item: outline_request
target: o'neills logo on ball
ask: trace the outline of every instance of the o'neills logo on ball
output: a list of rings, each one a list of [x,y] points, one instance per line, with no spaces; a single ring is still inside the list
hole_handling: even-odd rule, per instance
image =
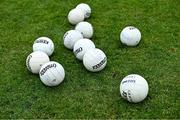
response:
[[[130,30],[137,29],[134,27],[129,27]]]
[[[31,67],[30,66],[30,60],[32,57],[32,55],[29,55],[28,59],[27,57],[26,65],[29,70],[32,71]]]
[[[124,98],[131,102],[132,102],[131,91],[129,89],[126,93],[124,90],[122,94]]]
[[[80,48],[76,49],[74,53],[76,55],[83,50],[81,46]]]
[[[42,69],[40,73],[41,76],[44,75],[45,72],[49,69],[53,67],[56,67],[56,64],[49,64],[49,65]]]
[[[67,38],[65,37],[70,33],[66,32],[63,37],[63,39]]]
[[[37,43],[43,43],[48,44],[49,42],[49,41],[41,39],[34,42]]]
[[[127,93],[124,91],[122,91],[122,95],[126,100],[127,98]]]
[[[89,17],[90,16],[90,12],[87,12],[86,15],[87,16]]]
[[[135,83],[137,81],[133,80],[126,80],[122,82],[122,84],[127,83]]]
[[[106,56],[101,62],[94,66],[93,65],[93,69],[97,69],[101,67],[107,60]]]

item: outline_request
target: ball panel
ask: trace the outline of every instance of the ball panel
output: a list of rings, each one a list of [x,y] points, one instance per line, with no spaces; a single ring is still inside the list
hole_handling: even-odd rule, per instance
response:
[[[60,81],[59,80],[59,76],[56,70],[55,69],[57,68],[52,68],[54,69],[49,69],[48,72],[50,72],[46,74],[50,76],[48,77],[52,78],[48,80],[51,85],[51,86],[55,86],[59,85]]]
[[[51,82],[50,84],[49,79],[52,79],[47,75],[42,75],[44,76],[40,76],[40,80],[43,81],[41,82],[47,86],[51,86]]]
[[[65,77],[65,71],[62,65],[60,64],[58,64],[59,68],[58,66],[59,69],[56,69],[58,73],[61,77],[59,77],[63,80]]]

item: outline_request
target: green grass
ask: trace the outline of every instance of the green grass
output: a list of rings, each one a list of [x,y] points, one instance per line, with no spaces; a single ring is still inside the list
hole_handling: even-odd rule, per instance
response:
[[[155,118],[172,118],[176,119],[180,118],[180,85],[179,81],[180,69],[180,0],[96,0],[89,0],[84,1],[80,0],[0,0],[0,118],[92,118]],[[68,23],[67,18],[68,11],[81,2],[87,2],[91,7],[93,12],[91,18],[86,20],[93,24],[95,32],[92,39],[98,48],[102,49],[106,54],[108,58],[108,63],[105,69],[98,73],[93,73],[89,72],[84,68],[82,63],[75,58],[72,52],[68,50],[64,47],[62,37],[67,30],[75,28]],[[31,53],[33,41],[40,36],[48,36],[55,42],[55,51],[51,59],[60,63],[64,66],[66,73],[66,77],[63,83],[57,87],[53,88],[45,87],[41,82],[38,75],[34,75],[29,72],[26,67],[25,62],[27,55]],[[150,90],[146,100],[138,104],[129,103],[122,99],[119,93],[119,85],[122,78],[131,73],[141,74],[148,82]],[[133,25],[140,29],[142,33],[142,40],[137,47],[126,47],[121,44],[119,38],[119,33],[124,27],[129,25]]]

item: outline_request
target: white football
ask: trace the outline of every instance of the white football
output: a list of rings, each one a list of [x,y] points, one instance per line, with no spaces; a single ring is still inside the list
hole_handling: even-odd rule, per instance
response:
[[[65,73],[64,69],[62,65],[56,62],[52,61],[50,62],[49,62],[43,65],[40,70],[39,75],[42,82],[47,86],[56,86],[60,84],[64,79],[65,77]]]
[[[127,76],[121,81],[120,88],[120,93],[122,97],[130,102],[132,102],[137,103],[142,101],[147,97],[148,93],[148,84],[146,80],[142,77],[140,75],[134,74],[132,74]]]
[[[91,24],[87,22],[81,22],[77,24],[75,28],[75,30],[76,30],[82,33],[84,38],[91,38],[93,35],[93,28]]]
[[[68,17],[68,19],[71,24],[74,25],[78,24],[80,22],[84,21],[85,17],[84,19],[84,12],[82,10],[78,9],[73,9],[69,12]]]
[[[95,48],[95,45],[91,40],[87,39],[81,39],[79,40],[75,43],[73,51],[75,56],[76,56],[77,59],[82,60],[84,55],[87,51]]]
[[[26,65],[29,71],[30,71],[35,74],[38,74],[40,69],[42,65],[50,61],[50,60],[47,54],[43,52],[39,51],[36,51],[32,53],[27,57],[26,61]]]
[[[135,46],[140,42],[141,38],[141,32],[136,28],[132,26],[127,26],[129,27],[124,28],[120,34],[120,39],[122,43],[128,46]]]
[[[33,51],[40,51],[44,52],[49,56],[51,56],[54,51],[54,44],[52,40],[50,38],[46,37],[41,37],[37,39],[34,41],[33,47]]]
[[[81,4],[78,4],[76,8],[82,10],[84,14],[85,19],[86,18],[89,18],[91,14],[91,9],[89,5],[84,3],[79,3]]]
[[[88,50],[85,54],[83,58],[83,63],[86,69],[92,72],[96,72],[100,71],[105,68],[105,67],[107,63],[107,58],[105,54],[102,50],[96,48],[94,49]]]
[[[63,38],[65,47],[69,49],[73,49],[74,45],[78,40],[83,39],[83,35],[78,31],[74,30],[69,30],[71,31],[68,31],[65,33]]]

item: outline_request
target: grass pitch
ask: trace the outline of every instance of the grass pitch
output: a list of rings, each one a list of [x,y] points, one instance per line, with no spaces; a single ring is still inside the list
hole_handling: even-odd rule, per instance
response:
[[[0,118],[92,118],[172,118],[176,119],[180,118],[180,101],[179,97],[180,89],[179,77],[180,71],[180,22],[180,0],[95,0],[84,1],[80,0],[0,0],[0,91]],[[81,2],[88,3],[92,9],[92,13],[91,18],[87,20],[94,26],[94,35],[92,39],[98,48],[102,49],[106,54],[108,58],[108,63],[105,69],[98,73],[93,73],[89,72],[84,68],[82,63],[76,59],[72,52],[66,49],[63,45],[63,35],[66,31],[75,28],[68,23],[67,16],[69,11]],[[38,75],[33,75],[26,69],[25,62],[26,58],[32,51],[32,45],[35,39],[41,36],[46,36],[51,38],[55,44],[55,51],[51,59],[60,63],[64,66],[66,73],[66,77],[63,83],[57,87],[53,88],[45,87],[41,82]],[[140,74],[148,81],[150,90],[147,99],[141,103],[137,104],[128,103],[120,97],[119,88],[120,81],[127,75],[133,73]],[[121,44],[119,38],[119,33],[127,25],[133,25],[141,30],[142,35],[142,39],[140,43],[137,47],[127,47]]]

